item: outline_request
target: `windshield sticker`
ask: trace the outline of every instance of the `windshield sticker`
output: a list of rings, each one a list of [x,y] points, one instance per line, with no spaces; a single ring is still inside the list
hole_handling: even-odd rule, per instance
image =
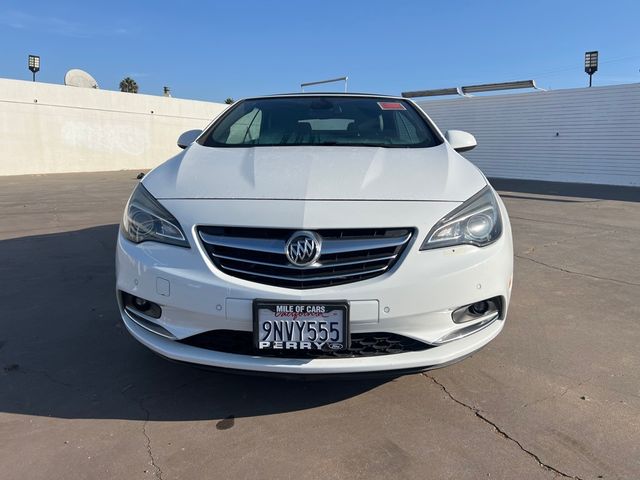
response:
[[[379,106],[382,110],[406,110],[405,106],[402,103],[398,102],[377,102]]]

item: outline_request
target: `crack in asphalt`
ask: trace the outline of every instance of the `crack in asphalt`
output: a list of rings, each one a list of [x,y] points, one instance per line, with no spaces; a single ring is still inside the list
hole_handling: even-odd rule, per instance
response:
[[[162,480],[163,471],[162,470],[157,463],[151,447],[151,439],[147,431],[147,427],[150,417],[150,412],[144,405],[145,398],[137,399],[129,398],[132,400],[138,405],[145,415],[145,419],[142,428],[142,433],[146,440],[146,448],[151,464],[155,470],[154,475],[158,480]],[[26,369],[17,364],[12,364],[4,368],[5,373],[16,373],[24,375],[34,374],[42,376],[51,382],[68,388],[77,389],[78,387],[72,384],[64,382],[55,378],[45,371],[32,369]],[[196,383],[199,379],[192,382],[186,382],[183,386],[192,383]],[[125,388],[121,393],[127,398],[125,393],[128,388]]]
[[[501,436],[517,445],[519,449],[535,460],[539,466],[563,478],[567,478],[577,480],[583,480],[582,478],[576,475],[570,475],[542,461],[538,455],[527,449],[523,446],[521,442],[512,437],[504,430],[495,423],[482,414],[479,409],[463,402],[454,397],[442,383],[426,373],[421,374],[435,384],[453,401],[459,405],[471,411],[478,418],[485,423],[493,427],[496,432]]]
[[[545,267],[566,273],[581,276],[605,281],[609,281],[613,282],[627,285],[632,286],[640,286],[640,283],[631,282],[623,280],[607,277],[599,276],[591,274],[580,272],[575,271],[553,265],[531,258],[531,257],[515,254],[514,257],[527,260]]]
[[[145,417],[142,427],[142,433],[146,441],[146,449],[151,464],[155,470],[154,475],[158,480],[162,480],[163,476],[163,472],[157,462],[152,449],[152,443],[151,438],[147,430],[147,426],[150,419],[150,411],[144,404],[145,400],[152,398],[158,398],[170,393],[176,389],[180,389],[200,382],[207,377],[202,376],[192,380],[188,381],[176,387],[169,388],[164,391],[157,392],[152,395],[144,396],[140,398],[135,398],[131,396],[127,395],[127,393],[133,386],[132,384],[126,385],[121,391],[122,396],[137,404],[144,413]]]
[[[146,440],[146,447],[147,451],[151,464],[155,468],[154,476],[160,480],[162,480],[162,476],[163,472],[157,463],[151,447],[151,439],[147,431],[147,425],[149,421],[150,416],[150,412],[144,405],[144,399],[138,400],[138,404],[145,413],[145,419],[142,428],[142,432]]]

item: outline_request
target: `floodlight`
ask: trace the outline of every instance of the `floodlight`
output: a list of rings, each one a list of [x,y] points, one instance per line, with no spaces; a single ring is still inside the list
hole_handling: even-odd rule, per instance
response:
[[[589,76],[589,87],[593,86],[592,85],[592,76],[598,69],[598,51],[590,51],[585,53],[585,71]]]
[[[29,55],[28,58],[28,67],[31,72],[32,72],[33,76],[33,81],[35,81],[35,75],[40,69],[40,57],[35,55]]]

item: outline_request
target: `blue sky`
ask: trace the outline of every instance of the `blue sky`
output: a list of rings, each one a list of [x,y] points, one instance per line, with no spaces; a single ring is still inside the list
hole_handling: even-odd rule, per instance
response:
[[[43,61],[39,81],[62,84],[64,73],[72,67],[88,70],[104,89],[117,89],[120,80],[129,74],[139,83],[141,93],[161,94],[163,85],[171,86],[173,96],[216,101],[258,94],[298,91],[300,82],[349,75],[349,90],[397,94],[401,91],[533,78],[544,88],[560,89],[587,85],[587,77],[582,68],[585,50],[600,50],[600,70],[594,75],[594,85],[640,82],[640,2],[636,1],[427,1],[243,0],[200,2],[188,1],[112,1],[104,2],[0,0],[0,77],[30,79],[26,65],[28,53],[39,54]]]

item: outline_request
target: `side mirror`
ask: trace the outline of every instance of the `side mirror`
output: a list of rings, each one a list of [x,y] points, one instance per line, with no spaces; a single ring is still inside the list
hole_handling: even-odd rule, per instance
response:
[[[180,148],[184,149],[193,143],[202,132],[202,130],[193,129],[195,130],[190,130],[183,133],[178,137],[177,144]]]
[[[448,130],[445,134],[445,138],[454,150],[458,152],[463,152],[471,150],[477,146],[477,142],[474,136],[467,132],[459,130]]]

